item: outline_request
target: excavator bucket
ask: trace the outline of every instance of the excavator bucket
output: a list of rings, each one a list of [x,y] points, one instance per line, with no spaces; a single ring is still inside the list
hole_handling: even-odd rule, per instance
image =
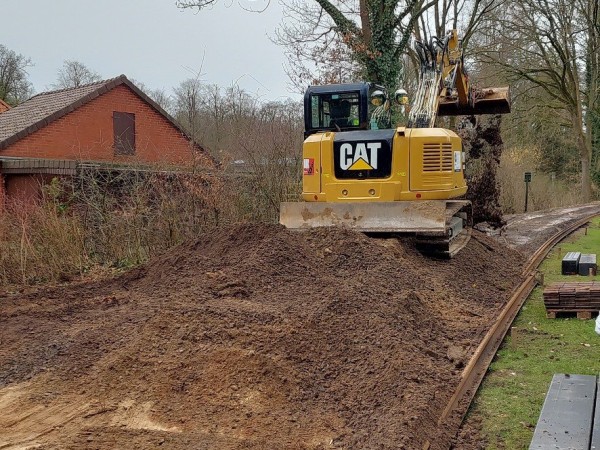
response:
[[[408,233],[416,235],[418,247],[425,253],[446,257],[451,257],[467,244],[472,222],[471,203],[464,200],[434,200],[430,201],[357,202],[339,203],[315,202],[286,202],[281,204],[280,215],[280,223],[291,229],[305,229],[317,227],[344,226],[359,231],[372,234],[380,233],[391,234]]]
[[[503,114],[510,113],[511,109],[509,87],[496,88],[475,89],[471,90],[472,104],[461,105],[456,97],[450,97],[440,96],[439,101],[438,116],[476,115],[485,114]]]

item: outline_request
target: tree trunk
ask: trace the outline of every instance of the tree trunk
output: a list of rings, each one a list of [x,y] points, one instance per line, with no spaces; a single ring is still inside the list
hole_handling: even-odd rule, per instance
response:
[[[589,34],[587,40],[586,69],[587,98],[586,113],[586,126],[591,154],[593,181],[598,184],[600,181],[600,107],[599,100],[600,78],[600,58],[598,54],[600,47],[600,12],[598,6],[597,0],[588,0],[588,9],[589,15],[588,22]]]
[[[580,114],[573,114],[573,129],[576,134],[576,139],[579,149],[581,164],[581,198],[582,202],[589,202],[592,196],[591,187],[591,139],[588,139],[588,133],[591,133],[591,130],[584,131],[582,124],[582,118]]]
[[[582,200],[586,203],[590,201],[592,196],[591,187],[590,165],[590,161],[589,154],[583,155],[582,153],[581,164],[582,172],[581,176],[582,188]]]

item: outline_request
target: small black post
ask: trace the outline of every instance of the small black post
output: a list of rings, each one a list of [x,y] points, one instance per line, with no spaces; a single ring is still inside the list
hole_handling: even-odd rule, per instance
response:
[[[529,182],[531,182],[531,172],[525,172],[524,175],[524,180],[526,185],[525,200],[525,212],[527,212],[528,208],[528,190]]]

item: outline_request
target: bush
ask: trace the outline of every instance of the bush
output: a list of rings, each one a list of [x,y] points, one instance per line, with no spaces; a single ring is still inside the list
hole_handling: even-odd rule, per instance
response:
[[[42,197],[36,202],[24,199],[13,200],[8,204],[0,222],[0,285],[25,284],[64,280],[98,266],[121,268],[137,265],[184,241],[195,239],[200,233],[227,223],[246,221],[278,221],[279,202],[287,196],[299,194],[299,171],[283,160],[283,168],[272,162],[257,174],[253,171],[240,174],[228,174],[218,169],[214,173],[192,172],[172,172],[152,170],[85,169],[75,178],[55,179],[49,184],[42,187]]]
[[[66,278],[71,274],[83,272],[89,263],[85,248],[85,229],[78,217],[65,214],[52,201],[44,201],[37,204],[26,203],[22,201],[13,201],[8,204],[0,222],[0,284],[30,284],[50,280],[58,280]]]

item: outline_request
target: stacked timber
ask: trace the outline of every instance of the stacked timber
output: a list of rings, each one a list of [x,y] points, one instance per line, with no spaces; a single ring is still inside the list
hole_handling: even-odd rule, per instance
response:
[[[545,288],[543,292],[543,300],[549,317],[555,317],[557,312],[576,312],[579,318],[590,318],[592,313],[600,311],[600,282],[592,281],[587,282],[559,282],[553,283]]]

